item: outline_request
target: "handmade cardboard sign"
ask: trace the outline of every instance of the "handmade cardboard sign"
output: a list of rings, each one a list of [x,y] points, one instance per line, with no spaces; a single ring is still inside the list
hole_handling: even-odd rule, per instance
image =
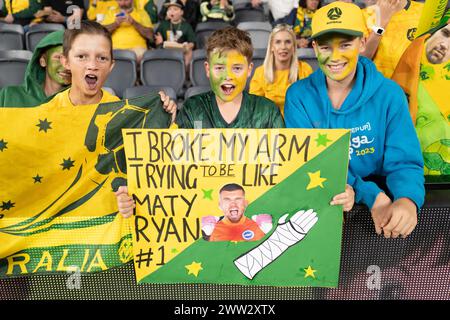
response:
[[[342,229],[342,207],[329,204],[334,195],[344,192],[348,166],[350,134],[348,130],[296,129],[248,129],[170,130],[124,129],[123,134],[127,162],[128,188],[136,203],[133,227],[134,241],[134,262],[138,282],[157,283],[209,283],[286,286],[318,286],[335,287],[338,283]]]

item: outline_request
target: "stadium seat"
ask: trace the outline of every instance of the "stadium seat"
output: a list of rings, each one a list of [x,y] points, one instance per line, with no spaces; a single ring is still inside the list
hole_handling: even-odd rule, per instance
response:
[[[114,50],[113,55],[115,62],[114,67],[107,80],[105,84],[106,87],[111,87],[115,91],[117,96],[122,97],[126,88],[133,87],[137,79],[136,67],[137,65],[136,59],[136,55],[133,51],[129,50]]]
[[[252,61],[254,65],[253,69],[255,69],[263,64],[265,59],[267,49],[254,49],[253,54]]]
[[[145,52],[145,53],[141,62],[141,80],[143,85],[150,86],[160,86],[171,87],[176,91],[177,95],[181,95],[183,86],[185,79],[185,66],[183,54],[181,51],[165,49],[158,49]]]
[[[269,7],[267,2],[262,2],[261,5],[263,14],[264,12],[265,20],[262,21],[269,21],[269,16],[271,15]],[[236,12],[236,8],[239,8],[239,6],[244,5],[250,6],[251,4],[251,0],[233,0],[233,5]]]
[[[195,95],[210,91],[211,89],[209,85],[207,86],[194,86],[187,89],[185,93],[185,100],[186,100],[190,97]]]
[[[128,88],[124,91],[123,98],[125,99],[129,99],[145,95],[151,93],[157,93],[162,90],[163,91],[169,96],[172,100],[177,101],[177,97],[176,93],[174,89],[170,87],[158,86],[137,86],[135,87]]]
[[[24,49],[24,41],[23,43],[24,35],[24,30],[22,26],[17,24],[12,24],[0,23],[0,50],[4,51],[7,50],[20,50]]]
[[[236,25],[239,29],[247,31],[250,35],[252,40],[253,47],[256,49],[263,49],[267,48],[268,43],[270,35],[272,28],[271,24],[268,22],[243,22]]]
[[[204,22],[198,23],[195,31],[196,35],[196,48],[199,49],[203,49],[210,34],[214,32],[216,30],[224,28],[231,25],[227,23],[219,21],[210,21],[208,22]]]
[[[240,5],[251,4],[251,0],[233,0],[233,6],[235,7]]]
[[[298,59],[307,62],[312,68],[314,72],[318,67],[317,59],[314,50],[311,48],[301,48],[297,49],[297,55]]]
[[[253,54],[252,60],[253,64],[253,68],[251,74],[251,75],[247,80],[246,88],[245,88],[248,92],[250,84],[250,83],[256,69],[258,67],[262,65],[263,65],[265,58],[266,53],[266,49],[254,49]]]
[[[199,50],[194,50],[193,53],[192,60],[190,66],[190,79],[191,81],[193,86],[209,86],[209,80],[206,75],[204,64],[206,60],[206,51],[202,49],[197,49]]]
[[[8,51],[0,51],[0,88],[13,85],[18,85],[23,83],[25,73],[28,63],[32,57],[32,52],[24,50],[10,50]]]
[[[251,3],[247,2],[248,3],[240,3],[234,4],[235,16],[234,23],[237,25],[242,22],[263,22],[268,20],[265,15],[262,7],[260,8],[252,8]]]
[[[26,45],[27,50],[32,51],[33,51],[40,40],[50,33],[56,31],[64,30],[65,29],[64,25],[60,24],[46,23],[41,23],[43,24],[39,24],[31,26],[28,31],[25,35]]]

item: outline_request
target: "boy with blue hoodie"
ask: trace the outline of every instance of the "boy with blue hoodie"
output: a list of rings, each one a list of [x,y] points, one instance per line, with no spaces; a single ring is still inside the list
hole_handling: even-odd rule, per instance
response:
[[[386,238],[406,237],[412,232],[417,224],[417,213],[424,201],[424,189],[423,162],[419,144],[409,112],[406,98],[400,87],[394,82],[384,77],[370,60],[359,55],[365,48],[366,41],[363,37],[365,28],[363,16],[359,7],[350,3],[334,2],[317,10],[312,21],[313,45],[320,68],[309,77],[296,82],[288,89],[285,106],[285,121],[288,128],[346,128],[351,130],[350,155],[348,182],[355,190],[355,201],[366,204],[370,209],[377,234],[383,233]],[[387,191],[372,181],[368,181],[374,176],[380,176],[386,179]],[[386,195],[385,191],[391,193],[393,200]]]

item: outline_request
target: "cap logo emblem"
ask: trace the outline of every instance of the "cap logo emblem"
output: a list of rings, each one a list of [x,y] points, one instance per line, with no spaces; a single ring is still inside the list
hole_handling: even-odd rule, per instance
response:
[[[339,19],[342,15],[342,11],[341,9],[337,7],[332,7],[327,13],[328,18],[331,20],[335,20]]]

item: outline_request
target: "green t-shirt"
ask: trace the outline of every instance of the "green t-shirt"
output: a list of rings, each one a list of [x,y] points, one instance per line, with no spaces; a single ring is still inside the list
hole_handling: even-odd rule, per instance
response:
[[[190,24],[184,21],[178,24],[171,24],[171,22],[167,20],[161,22],[155,33],[161,33],[164,41],[175,41],[179,43],[189,42],[195,44],[196,40],[195,34]]]
[[[215,94],[212,91],[200,94],[192,97],[185,101],[183,108],[178,112],[176,122],[179,128],[191,129],[192,128],[200,128],[201,121],[201,128],[251,128],[255,129],[274,128],[284,128],[285,126],[283,119],[278,107],[270,100],[263,97],[250,94],[244,91],[243,98],[240,110],[237,116],[231,123],[227,123],[223,118],[217,105]]]

